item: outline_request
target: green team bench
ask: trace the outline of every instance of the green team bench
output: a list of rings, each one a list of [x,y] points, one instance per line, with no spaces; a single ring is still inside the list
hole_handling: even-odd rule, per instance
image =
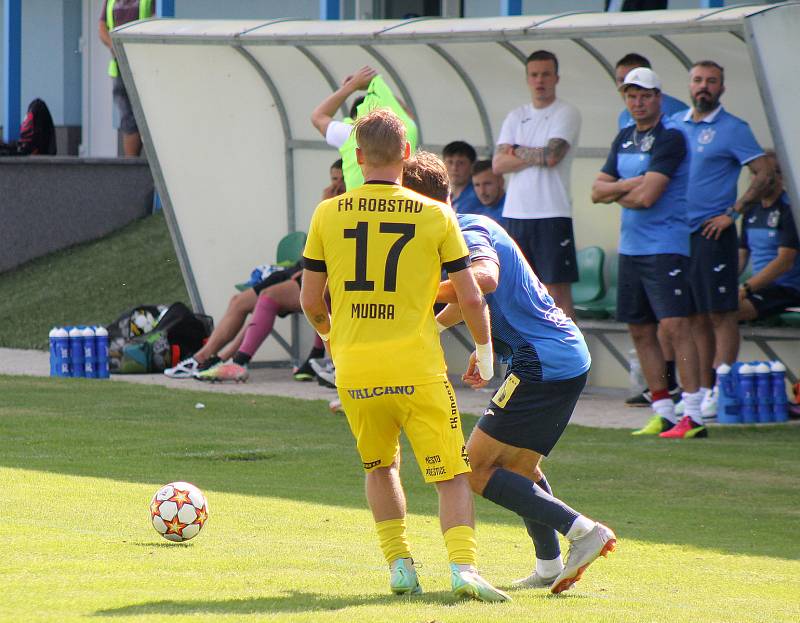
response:
[[[782,360],[771,346],[770,342],[778,342],[795,341],[800,343],[800,325],[790,326],[770,326],[743,324],[740,328],[741,340],[754,343],[764,354],[767,360]],[[610,320],[588,320],[579,318],[577,322],[578,326],[585,335],[594,337],[605,347],[614,358],[627,372],[630,368],[627,359],[610,338],[612,334],[628,333],[628,329],[626,324]],[[783,362],[787,369],[786,378],[793,384],[798,383],[798,378],[784,360]],[[786,312],[791,315],[800,317],[797,312]]]

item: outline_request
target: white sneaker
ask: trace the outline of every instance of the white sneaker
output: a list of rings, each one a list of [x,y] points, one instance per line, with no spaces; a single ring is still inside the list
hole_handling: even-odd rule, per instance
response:
[[[326,384],[331,387],[335,388],[335,370],[334,365],[331,359],[326,357],[327,358],[309,359],[309,363],[314,372],[320,380],[325,382],[320,384]]]
[[[519,579],[512,582],[512,587],[515,589],[539,589],[550,588],[558,576],[557,574],[549,578],[545,578],[538,574],[535,570],[531,575],[525,578]]]
[[[705,394],[701,403],[701,413],[704,423],[712,421],[716,421],[717,415],[718,393],[718,386],[715,385],[713,389],[709,391]]]
[[[163,373],[168,377],[178,379],[195,378],[198,372],[200,364],[192,357],[190,357],[180,362],[175,366],[171,368],[165,369]]]
[[[571,541],[569,551],[564,562],[564,569],[555,580],[550,590],[555,594],[568,590],[574,583],[580,580],[586,568],[600,556],[606,557],[610,552],[614,551],[616,544],[616,537],[613,531],[600,523],[596,523],[593,529],[584,535]]]
[[[685,407],[684,401],[682,398],[680,401],[675,404],[675,416],[679,419],[684,415]]]

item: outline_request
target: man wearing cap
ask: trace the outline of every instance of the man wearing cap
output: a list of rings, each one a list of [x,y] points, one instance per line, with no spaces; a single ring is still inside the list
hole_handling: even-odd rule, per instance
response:
[[[689,235],[686,196],[689,172],[689,163],[685,135],[661,113],[661,80],[649,68],[637,68],[627,74],[621,88],[627,107],[635,123],[621,130],[613,142],[608,158],[592,187],[592,201],[596,203],[618,203],[622,208],[619,254],[617,320],[627,323],[652,396],[653,415],[647,425],[633,434],[680,438],[706,437],[707,433],[700,416],[700,401],[698,359],[689,324],[690,299],[688,277]],[[685,416],[679,424],[676,420],[675,407],[668,393],[664,361],[657,333],[660,324],[662,338],[674,349],[684,390]]]
[[[616,62],[615,69],[615,81],[617,90],[621,87],[627,74],[632,70],[639,67],[653,68],[650,62],[644,55],[632,52],[625,55]],[[669,116],[682,111],[686,111],[688,107],[684,102],[663,92],[661,93],[662,105],[662,113]],[[626,107],[618,114],[618,128],[621,129],[625,127],[633,125],[634,121]]]
[[[714,61],[705,60],[695,63],[690,72],[689,89],[692,105],[689,111],[671,117],[687,135],[691,161],[687,196],[691,234],[690,279],[694,309],[691,321],[700,361],[701,386],[704,390],[704,400],[701,409],[707,418],[716,415],[716,394],[711,391],[715,384],[714,369],[722,363],[731,364],[736,361],[739,347],[738,310],[737,237],[734,220],[746,204],[760,201],[769,189],[774,174],[771,163],[757,142],[747,123],[724,110],[718,101],[724,92],[724,69]],[[753,172],[752,180],[746,191],[737,200],[737,183],[744,164]]]

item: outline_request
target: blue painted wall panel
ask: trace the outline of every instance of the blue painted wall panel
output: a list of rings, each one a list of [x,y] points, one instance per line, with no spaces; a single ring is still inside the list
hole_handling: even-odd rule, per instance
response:
[[[269,19],[285,17],[297,17],[307,19],[319,19],[319,0],[294,0],[290,3],[283,0],[228,0],[224,2],[217,0],[175,0],[176,18],[196,18],[200,19],[211,18],[252,19]]]

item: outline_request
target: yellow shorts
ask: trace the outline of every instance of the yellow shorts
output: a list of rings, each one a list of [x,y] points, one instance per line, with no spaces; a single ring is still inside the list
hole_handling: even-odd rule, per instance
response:
[[[455,394],[448,380],[423,385],[371,387],[367,388],[337,388],[365,470],[370,471],[377,468],[390,466],[399,452],[399,437],[401,429],[406,432],[426,482],[447,481],[459,474],[470,472]]]

